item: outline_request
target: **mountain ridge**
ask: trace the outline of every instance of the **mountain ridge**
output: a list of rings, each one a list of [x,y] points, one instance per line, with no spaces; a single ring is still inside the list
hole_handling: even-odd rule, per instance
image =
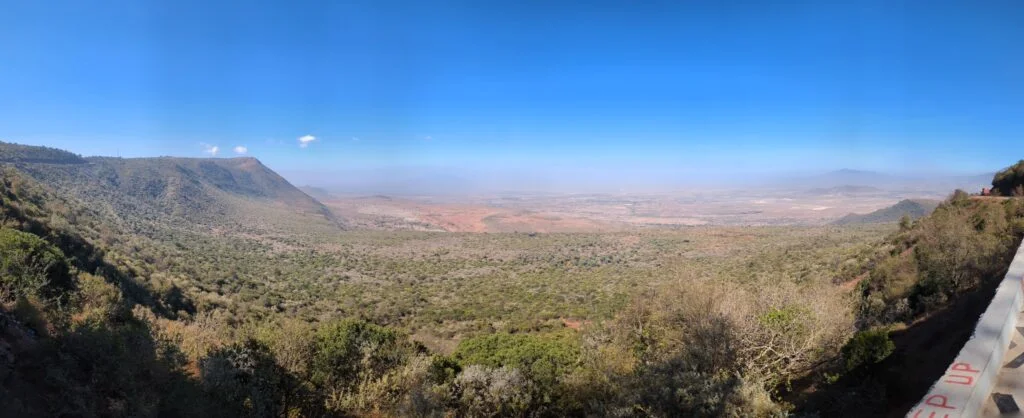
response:
[[[15,154],[20,157],[1,162],[15,167],[29,176],[58,190],[105,209],[108,214],[130,223],[136,218],[203,227],[227,226],[245,228],[246,224],[263,226],[282,220],[281,213],[296,213],[304,217],[318,218],[340,227],[343,223],[323,204],[299,189],[254,157],[218,158],[151,157],[129,158],[99,156],[80,158],[81,163],[56,165],[38,163],[61,150],[0,142],[0,155]]]
[[[897,222],[905,215],[909,216],[913,220],[924,217],[931,213],[938,205],[939,201],[927,199],[904,199],[894,205],[865,214],[858,214],[852,213],[844,216],[832,222],[835,225],[846,225]]]

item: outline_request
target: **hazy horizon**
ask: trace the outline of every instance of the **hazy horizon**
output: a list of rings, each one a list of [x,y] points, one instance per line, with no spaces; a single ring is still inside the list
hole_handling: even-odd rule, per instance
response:
[[[739,169],[727,174],[717,170],[701,172],[679,168],[626,168],[614,164],[592,167],[554,166],[522,168],[511,167],[467,168],[455,166],[400,166],[369,168],[339,168],[330,170],[306,170],[276,166],[273,154],[266,158],[246,153],[191,155],[158,154],[150,155],[136,155],[121,153],[106,155],[83,152],[81,146],[63,146],[45,141],[26,141],[25,144],[57,147],[88,157],[157,158],[226,158],[249,157],[257,158],[297,186],[319,187],[340,194],[463,195],[505,193],[660,193],[753,187],[795,190],[806,188],[846,186],[871,186],[890,190],[920,187],[958,187],[986,185],[996,169],[980,172],[881,170],[868,170],[846,167],[811,169],[796,168],[771,172]],[[20,143],[1,137],[0,141]]]
[[[0,140],[62,148],[86,155],[217,157],[253,155],[297,184],[370,187],[431,183],[435,188],[571,190],[666,189],[822,173],[844,168],[902,174],[975,175],[995,171],[1019,159],[1006,153],[1024,131],[1024,87],[1013,70],[1021,65],[1013,40],[1024,39],[1024,9],[1013,5],[933,4],[882,1],[853,4],[733,5],[717,2],[634,4],[602,2],[592,5],[496,3],[475,7],[405,3],[210,4],[160,1],[115,6],[19,3],[0,19]],[[375,176],[354,186],[352,176]]]

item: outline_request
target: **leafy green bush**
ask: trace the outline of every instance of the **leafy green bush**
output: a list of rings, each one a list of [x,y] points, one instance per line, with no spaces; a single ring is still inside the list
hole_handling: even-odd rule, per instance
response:
[[[1014,239],[1004,209],[995,203],[970,201],[959,203],[952,200],[943,205],[921,224],[916,232],[917,242],[914,252],[920,278],[908,296],[918,312],[928,311],[941,306],[944,302],[960,292],[975,287],[982,280],[994,277],[999,270],[1007,265],[1012,254]]]
[[[461,342],[453,356],[463,365],[482,365],[496,368],[503,367],[517,368],[525,373],[528,377],[549,388],[555,385],[558,377],[568,374],[579,360],[580,352],[579,344],[575,336],[567,332],[552,334],[517,334],[499,333],[470,338]]]
[[[433,383],[442,384],[452,381],[463,369],[459,363],[454,359],[448,356],[443,356],[439,355],[431,358],[427,373],[429,380]]]
[[[895,344],[889,337],[888,329],[878,328],[859,332],[852,337],[842,349],[842,356],[844,361],[844,365],[847,372],[851,371],[865,365],[879,363],[889,356],[895,350]]]
[[[350,319],[327,324],[320,328],[315,336],[312,380],[322,387],[339,388],[351,387],[363,380],[378,377],[402,362],[407,354],[400,346],[397,331],[363,321]]]
[[[7,228],[0,228],[0,296],[5,294],[14,296],[39,295],[46,297],[56,297],[73,288],[73,284],[68,263],[61,251],[35,235]]]

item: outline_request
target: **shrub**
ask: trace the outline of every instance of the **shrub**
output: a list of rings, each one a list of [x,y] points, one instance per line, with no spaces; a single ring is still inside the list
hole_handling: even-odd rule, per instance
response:
[[[446,356],[439,355],[431,358],[427,373],[428,378],[432,383],[441,384],[451,382],[462,370],[461,365],[453,358]]]
[[[398,334],[394,330],[358,320],[343,320],[325,325],[318,331],[315,337],[312,376],[314,382],[320,386],[340,390],[349,388],[361,381],[381,376],[389,369],[401,364],[406,354],[399,345]]]
[[[504,416],[524,416],[535,407],[537,391],[532,382],[516,369],[506,367],[496,368],[490,368],[479,365],[468,366],[456,379],[454,383],[455,391],[455,398],[458,402],[459,416],[487,417]]]
[[[482,365],[492,367],[508,367],[517,368],[544,387],[551,388],[557,384],[557,378],[567,374],[578,361],[580,353],[579,345],[573,334],[567,332],[556,334],[544,334],[540,335],[499,333],[472,338],[462,341],[452,356],[464,365]]]
[[[911,229],[912,225],[913,225],[913,221],[909,214],[904,214],[900,219],[898,224],[900,232],[904,232]]]
[[[842,350],[842,355],[846,372],[851,371],[865,365],[879,363],[889,356],[895,350],[895,344],[889,337],[888,329],[878,328],[870,330],[858,332],[849,340]]]
[[[1006,212],[996,204],[976,203],[964,206],[943,205],[922,222],[915,234],[917,239],[914,255],[921,277],[908,296],[918,312],[934,309],[959,292],[977,286],[981,280],[991,277],[1007,264],[1012,253],[1013,238],[1010,232],[1010,224],[1006,218]]]
[[[91,321],[106,322],[119,320],[123,321],[131,314],[128,305],[124,303],[122,294],[118,288],[106,282],[103,278],[82,272],[79,276],[79,290],[73,299],[79,310],[77,317],[80,322]]]
[[[0,228],[0,295],[14,296],[37,295],[48,297],[56,297],[73,288],[73,284],[68,263],[61,251],[35,235],[7,228]]]
[[[266,346],[252,339],[250,339],[213,351],[202,363],[202,381],[213,393],[215,397],[227,400],[221,404],[226,408],[234,407],[241,410],[232,411],[238,416],[244,415],[261,417],[278,416],[284,407],[285,393],[285,371],[276,364],[273,355]]]

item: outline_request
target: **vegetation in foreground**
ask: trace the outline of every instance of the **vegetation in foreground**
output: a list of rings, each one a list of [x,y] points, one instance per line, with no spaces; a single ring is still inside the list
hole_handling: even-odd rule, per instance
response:
[[[1024,205],[1018,201],[973,200],[958,192],[924,219],[904,222],[884,240],[879,229],[713,229],[609,235],[538,235],[343,234],[344,241],[261,236],[247,248],[281,254],[257,264],[237,242],[210,233],[193,245],[159,239],[185,233],[153,222],[126,225],[110,221],[109,214],[8,167],[0,183],[0,381],[0,409],[20,416],[777,416],[789,413],[888,412],[916,394],[893,391],[906,362],[894,361],[915,342],[904,335],[1000,278],[1024,229]],[[325,280],[321,269],[291,288],[279,277],[301,274],[300,266],[334,267],[336,261],[347,267],[332,271],[348,280]],[[290,269],[258,286],[260,269]],[[213,262],[192,251],[215,248]],[[438,239],[467,252],[453,254]],[[582,329],[560,325],[570,318]]]

